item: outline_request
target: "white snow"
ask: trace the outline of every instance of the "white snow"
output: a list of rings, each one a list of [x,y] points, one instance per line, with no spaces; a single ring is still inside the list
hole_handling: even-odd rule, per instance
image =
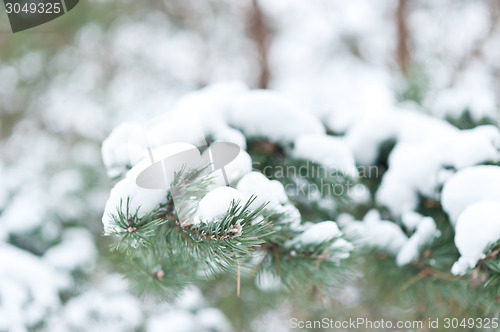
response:
[[[231,325],[229,321],[221,310],[212,307],[208,307],[197,311],[195,318],[199,325],[200,326],[198,331],[206,331],[229,332],[232,330]]]
[[[198,146],[206,144],[206,138],[211,137],[216,141],[234,143],[246,149],[246,137],[257,137],[280,143],[291,143],[297,135],[306,134],[324,134],[325,130],[320,121],[313,116],[294,105],[281,95],[273,91],[256,90],[250,91],[241,83],[214,84],[197,92],[188,94],[178,101],[171,112],[165,113],[163,116],[150,121],[142,127],[146,130],[143,134],[152,147],[157,147],[174,142],[187,142]],[[132,144],[128,158],[122,141],[133,132],[141,133],[140,128],[124,124],[113,132],[103,145],[103,156],[106,165],[111,172],[116,172],[115,168],[124,166],[132,154],[142,156],[137,152],[143,144]],[[136,141],[141,141],[141,137],[136,137]],[[115,146],[117,151],[111,152]]]
[[[396,99],[390,85],[392,80],[386,73],[375,66],[370,65],[359,61],[355,58],[345,58],[330,64],[328,69],[322,74],[326,76],[324,79],[328,86],[322,97],[330,102],[324,105],[325,112],[324,116],[326,126],[336,132],[343,133],[359,120],[370,114],[378,114],[386,112],[390,110]]]
[[[37,228],[42,226],[46,214],[48,210],[48,206],[49,202],[46,194],[41,188],[26,186],[19,191],[0,216],[0,223],[2,230],[0,234],[3,232],[7,233],[18,234],[29,232]]]
[[[127,283],[123,282],[122,278],[117,275],[111,274],[96,282],[91,289],[85,291],[81,294],[70,299],[58,313],[47,319],[47,331],[61,332],[68,331],[88,331],[131,332],[137,330],[141,325],[143,321],[143,310],[141,302],[138,298],[127,292]]]
[[[425,103],[431,110],[434,115],[447,119],[447,118],[457,120],[468,111],[472,120],[478,122],[485,119],[493,120],[498,119],[497,103],[493,86],[493,81],[490,68],[480,61],[474,60],[463,70],[458,81],[452,87],[447,87],[432,94],[428,97]]]
[[[257,197],[250,207],[254,209],[265,203],[270,202],[265,208],[272,210],[280,205],[288,202],[288,198],[285,192],[283,185],[277,180],[270,180],[260,173],[255,171],[247,174],[237,183],[237,189],[245,196],[245,200],[248,200],[253,195]]]
[[[230,185],[235,186],[238,181],[245,175],[252,171],[252,160],[249,154],[244,150],[240,150],[238,156],[232,161],[223,168],[227,176]],[[214,182],[213,186],[221,186],[226,185],[223,175],[222,170],[219,169],[214,171],[209,175],[213,177]],[[209,150],[205,150],[202,155],[206,158]]]
[[[93,240],[92,234],[86,228],[71,228],[64,231],[62,242],[52,247],[44,253],[43,259],[49,263],[52,266],[61,270],[70,272],[79,269],[87,273],[91,272],[93,270],[98,253]]]
[[[194,286],[186,286],[176,299],[174,305],[175,307],[190,311],[197,310],[201,308],[201,307],[205,305],[205,301],[202,293],[200,289]]]
[[[500,146],[500,131],[497,126],[489,125],[482,125],[469,130],[462,130],[453,143],[447,146],[450,150],[450,162],[456,169],[460,169],[477,164],[487,162],[495,162],[500,160],[500,156],[499,152]]]
[[[338,251],[339,252],[335,252],[335,255],[328,256],[328,260],[338,263],[342,260],[350,257],[350,252],[354,249],[354,245],[350,242],[344,239],[345,238],[340,238],[335,241],[334,241],[330,247],[331,251],[332,250]]]
[[[409,230],[416,229],[410,238],[404,233],[400,226],[393,222],[381,219],[380,213],[375,210],[370,210],[365,216],[362,221],[355,221],[352,216],[345,214],[339,215],[339,223],[347,238],[352,241],[355,245],[375,248],[391,255],[396,256],[396,263],[400,266],[412,263],[417,260],[421,252],[422,247],[432,242],[436,237],[440,236],[440,232],[437,230],[435,222],[432,217],[425,217],[415,212],[407,213],[404,215],[403,220]]]
[[[353,244],[340,237],[343,235],[335,221],[323,221],[316,223],[308,222],[295,228],[302,232],[285,243],[286,247],[299,249],[305,246],[321,244],[333,240],[328,249],[329,250],[327,260],[337,263],[349,257],[351,252],[354,248]],[[273,284],[271,279],[267,281],[269,287]],[[264,280],[258,282],[264,282],[264,286],[266,284]],[[279,282],[278,280],[273,283]]]
[[[452,266],[452,273],[456,275],[463,275],[476,266],[477,262],[485,256],[484,252],[489,245],[493,244],[500,239],[500,200],[494,201],[484,201],[472,204],[463,211],[458,218],[456,225],[455,244],[461,255],[460,259]]]
[[[403,214],[401,218],[402,224],[410,231],[414,231],[417,226],[424,217],[420,214],[414,211],[408,211]]]
[[[234,188],[223,186],[214,189],[207,193],[200,201],[194,222],[196,224],[202,221],[207,222],[215,221],[224,216],[233,202],[241,205],[245,204],[244,195]]]
[[[399,266],[403,266],[414,262],[418,259],[421,252],[422,247],[432,242],[436,237],[440,236],[440,232],[437,230],[435,222],[432,217],[423,217],[419,222],[414,233],[402,247],[398,253],[396,258],[396,262]]]
[[[303,159],[310,160],[326,167],[333,171],[341,173],[351,177],[357,177],[358,173],[355,163],[353,154],[343,139],[336,137],[324,135],[301,135],[296,138],[294,142],[294,147],[291,154],[293,157]]]
[[[111,178],[117,177],[125,172],[127,166],[132,166],[132,162],[131,157],[137,155],[143,158],[148,154],[145,148],[131,143],[131,135],[135,132],[141,132],[141,126],[131,122],[126,122],[116,127],[104,141],[101,149],[102,159],[108,171],[108,176]]]
[[[383,143],[393,140],[396,144],[388,159],[389,169],[385,174],[376,193],[376,201],[381,205],[388,207],[394,216],[398,217],[407,212],[414,210],[418,205],[420,196],[438,200],[439,190],[445,179],[444,172],[448,167],[456,170],[482,163],[499,160],[500,130],[494,126],[481,126],[468,130],[460,130],[443,121],[412,110],[401,109],[367,117],[357,122],[348,131],[344,138],[353,151],[357,163],[361,165],[371,165],[376,162]]]
[[[132,215],[137,212],[138,217],[141,217],[152,211],[160,202],[165,201],[167,197],[166,190],[156,189],[144,189],[135,184],[135,176],[128,176],[116,184],[111,191],[108,201],[107,200],[102,220],[105,234],[109,234],[118,229],[114,223],[112,215],[116,216],[121,204],[121,211],[126,214]],[[127,199],[130,198],[128,212],[127,209]],[[133,169],[128,173],[133,172]]]
[[[24,331],[24,326],[33,326],[44,321],[46,317],[60,306],[59,292],[69,286],[69,276],[64,273],[59,273],[39,258],[30,253],[5,243],[0,242],[0,296],[2,305],[0,307],[0,328],[10,331]]]
[[[215,126],[214,125],[215,129],[208,131],[213,137],[215,142],[226,142],[233,143],[237,145],[242,149],[246,149],[247,145],[246,144],[246,139],[242,132],[236,129],[232,128],[228,126],[224,123],[221,123]]]
[[[195,332],[197,328],[195,317],[192,313],[182,310],[172,310],[163,314],[157,315],[150,317],[147,323],[146,328],[146,332],[163,332],[167,331],[172,332]]]
[[[191,144],[195,146],[199,146],[206,145],[206,139],[202,124],[199,118],[198,112],[196,109],[180,112],[175,109],[172,111],[164,114],[158,118],[151,120],[145,126],[145,134],[148,138],[148,142],[153,146],[157,147],[171,143],[182,142]]]
[[[371,200],[371,193],[368,187],[360,183],[355,184],[355,185],[348,187],[347,193],[348,197],[352,200],[353,204],[370,204]]]
[[[318,223],[306,223],[304,226],[305,230],[300,234],[287,242],[285,245],[289,247],[307,245],[311,245],[318,244],[324,242],[329,241],[341,235],[342,235],[337,225],[334,221],[323,221]]]
[[[433,110],[433,113],[444,118],[459,119],[467,110],[474,121],[478,122],[484,119],[494,119],[496,115],[496,102],[494,92],[490,89],[486,89],[469,86],[465,87],[454,87],[442,90],[430,106]]]
[[[280,225],[284,224],[288,224],[292,229],[296,229],[300,225],[302,217],[300,212],[293,204],[289,203],[286,203],[282,205],[277,205],[273,210],[273,212],[279,214],[283,214],[284,216],[283,220],[280,220],[278,225],[275,224],[276,227],[280,227]]]
[[[458,170],[462,168],[489,161],[496,161],[498,157],[498,149],[500,141],[500,133],[498,129],[492,126],[480,126],[470,130],[457,131],[453,134],[449,132],[443,132],[441,137],[434,137],[434,141],[427,141],[407,143],[403,142],[398,143],[389,157],[389,168],[383,178],[376,195],[378,203],[389,208],[395,216],[399,216],[408,211],[414,210],[417,206],[420,195],[434,199],[438,199],[439,189],[442,184],[438,182],[444,169],[448,166]]]
[[[308,134],[325,134],[325,128],[318,119],[308,113],[303,111],[294,105],[280,94],[275,92],[262,90],[255,90],[241,96],[235,100],[235,104],[228,114],[228,123],[233,126],[242,130],[247,137],[261,137],[269,139],[270,141],[286,143],[291,142],[299,135]]]
[[[212,84],[198,91],[187,94],[184,96],[175,104],[173,112],[178,114],[179,117],[191,116],[188,120],[192,121],[194,116],[198,119],[205,135],[210,136],[216,141],[229,142],[239,145],[242,149],[246,149],[246,137],[238,130],[229,126],[227,119],[228,113],[232,111],[236,99],[248,93],[248,88],[243,82],[226,82]],[[181,127],[177,129],[192,131],[192,125],[187,128]],[[185,134],[173,136],[178,140],[183,138]]]
[[[257,287],[258,288],[263,291],[274,291],[279,290],[282,286],[281,280],[280,277],[270,271],[266,270],[261,270],[258,274],[255,279],[255,283]]]
[[[6,176],[2,162],[0,160],[0,211],[2,211],[7,201],[8,197],[8,190],[6,187],[5,182],[6,184],[5,176]],[[1,240],[1,235],[0,238]]]
[[[383,60],[393,54],[387,52],[394,47],[392,27],[386,17],[387,11],[392,10],[393,4],[375,5],[369,1],[334,2],[330,1],[303,2],[299,1],[275,1],[263,1],[262,6],[273,21],[273,41],[270,46],[269,60],[273,69],[271,87],[288,95],[290,99],[306,103],[313,112],[332,130],[337,133],[343,133],[354,123],[371,113],[384,112],[395,102],[394,79],[384,68]],[[357,56],[350,53],[350,47],[356,47]],[[315,18],[310,20],[303,18],[309,16]]]
[[[381,145],[385,142],[392,140],[399,142],[409,143],[422,142],[430,142],[438,140],[449,135],[453,135],[459,130],[451,125],[441,120],[433,118],[421,112],[407,107],[408,108],[401,108],[378,114],[373,114],[365,117],[354,123],[346,133],[345,138],[347,143],[352,150],[357,164],[366,166],[375,164],[379,154]]]
[[[346,235],[346,237],[354,243],[362,246],[373,247],[393,255],[396,256],[398,253],[408,240],[408,238],[397,224],[386,220],[382,220],[377,210],[370,210],[365,216],[363,221],[355,221],[345,215],[342,218],[342,230]]]
[[[496,200],[500,201],[500,167],[496,166],[491,166],[482,165],[465,168],[459,171],[445,182],[441,196],[441,202],[444,210],[449,215],[451,223],[455,225],[460,214],[469,206],[474,203],[485,200]]]
[[[229,332],[232,330],[230,322],[228,320],[221,310],[211,307],[206,307],[193,312],[176,308],[168,308],[168,310],[159,311],[149,317],[146,323],[146,332],[191,332],[206,331]]]
[[[149,173],[146,177],[143,173],[152,165],[152,161],[150,157],[141,160],[127,173],[126,177],[131,179],[144,188],[164,189],[168,189],[171,183],[175,177],[175,173],[182,170],[186,171],[208,166],[211,162],[207,159],[203,159],[195,145],[183,142],[176,142],[163,145],[151,150],[152,157],[156,165],[162,166],[153,173]],[[182,153],[180,158],[175,156]]]

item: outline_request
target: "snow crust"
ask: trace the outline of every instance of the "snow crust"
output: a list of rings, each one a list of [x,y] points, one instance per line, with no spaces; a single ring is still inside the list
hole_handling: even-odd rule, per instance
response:
[[[294,142],[294,147],[291,153],[293,157],[303,159],[310,160],[319,164],[325,166],[334,171],[353,177],[358,177],[358,172],[355,163],[353,154],[343,139],[325,135],[301,135],[296,138]]]
[[[279,181],[267,179],[262,173],[251,171],[252,159],[245,150],[247,138],[261,138],[280,144],[292,157],[313,161],[332,170],[338,170],[354,178],[359,175],[358,167],[374,165],[380,157],[382,147],[391,142],[395,145],[388,157],[388,168],[374,197],[377,206],[387,207],[395,222],[384,220],[373,210],[361,221],[352,221],[343,227],[348,236],[356,234],[358,243],[383,250],[395,256],[398,265],[405,265],[417,260],[422,248],[439,235],[434,221],[415,212],[422,197],[439,201],[443,185],[443,206],[454,221],[462,211],[455,207],[449,207],[448,181],[457,170],[478,167],[474,165],[499,160],[500,132],[495,126],[486,125],[467,130],[461,130],[442,120],[425,114],[413,104],[395,106],[394,100],[388,94],[384,97],[379,109],[365,116],[344,121],[339,119],[339,112],[329,118],[322,117],[321,113],[304,112],[302,104],[292,103],[277,92],[248,89],[244,84],[232,82],[212,85],[183,97],[174,106],[170,115],[146,128],[147,140],[156,150],[164,144],[183,141],[194,145],[206,143],[207,136],[216,141],[227,141],[235,143],[243,149],[235,160],[225,167],[229,181],[237,190],[220,187],[225,184],[221,170],[214,171],[215,182],[199,205],[195,222],[214,220],[224,214],[233,199],[247,200],[254,194],[257,198],[251,209],[267,202],[269,211],[290,213],[295,228],[300,229],[300,213],[294,212],[284,187]],[[125,152],[131,156],[142,148],[141,144],[131,145],[128,151],[119,145],[124,141],[121,133],[135,129],[125,124],[123,129],[118,129],[103,146],[103,154],[111,154],[105,158],[109,167],[123,167]],[[119,182],[115,188],[122,194],[111,194],[109,206],[128,193],[139,199],[134,205],[142,214],[154,207],[153,202],[163,198],[162,193],[152,194],[149,198],[127,182]],[[357,184],[357,188],[367,191],[356,196],[353,192],[346,193],[358,204],[370,204],[370,196],[366,187]],[[326,127],[345,131],[345,136],[337,137],[326,134]],[[202,127],[197,124],[189,126],[191,117],[201,119]],[[141,163],[136,165],[125,179],[131,176]],[[109,153],[114,145],[117,156]],[[326,210],[336,206],[324,203]],[[465,203],[461,201],[449,204],[456,206]],[[407,235],[397,223],[404,225]],[[339,121],[338,126],[331,120],[335,118]]]
[[[110,234],[117,229],[112,216],[117,216],[117,210],[120,210],[122,213],[132,215],[137,212],[138,217],[141,217],[152,211],[159,203],[165,201],[167,197],[165,190],[157,189],[145,189],[140,187],[136,184],[136,180],[134,176],[129,175],[115,185],[111,191],[108,201],[107,200],[102,220],[105,234]],[[130,203],[127,211],[127,201]],[[132,169],[130,174],[134,174]]]
[[[422,250],[424,246],[431,243],[435,238],[440,236],[440,233],[436,226],[435,221],[430,217],[422,217],[418,224],[414,233],[402,247],[399,251],[396,258],[396,262],[399,266],[403,266],[411,263],[417,261]]]
[[[244,195],[234,188],[223,186],[214,189],[207,193],[201,200],[196,214],[195,223],[204,222],[213,222],[225,215],[232,203],[242,205],[246,203],[244,200]]]
[[[240,150],[238,156],[232,161],[223,168],[227,176],[230,185],[235,186],[240,179],[244,176],[252,171],[252,160],[249,154],[244,150]],[[213,177],[214,186],[221,186],[226,185],[223,174],[221,169],[211,172],[210,176]],[[205,151],[204,150],[203,157],[209,152]]]
[[[408,242],[408,238],[399,226],[393,222],[381,219],[380,215],[377,210],[372,210],[367,213],[362,221],[356,221],[351,218],[353,217],[342,218],[338,221],[342,224],[342,229],[348,239],[361,246],[372,247],[386,252],[392,255],[396,256],[404,245]]]
[[[70,286],[70,279],[69,275],[57,271],[48,265],[40,258],[30,253],[6,243],[0,242],[0,297],[2,301],[0,308],[0,327],[2,330],[15,331],[26,331],[24,326],[31,326],[44,321],[47,316],[59,308],[61,304],[59,294],[64,289]]]
[[[466,208],[458,218],[456,226],[455,243],[461,255],[460,259],[452,266],[452,273],[456,275],[465,275],[470,269],[474,268],[479,260],[485,257],[485,252],[489,245],[493,244],[500,239],[500,200],[495,201],[483,201],[475,203]]]
[[[304,225],[305,230],[299,235],[286,243],[286,245],[291,247],[293,246],[312,245],[321,243],[329,241],[341,235],[342,234],[339,229],[337,225],[334,221],[323,221],[318,223],[309,223]]]
[[[228,122],[236,128],[242,128],[247,137],[263,137],[275,142],[292,142],[297,135],[310,134],[321,134],[325,133],[325,129],[321,122],[308,113],[296,108],[291,102],[278,93],[264,90],[255,90],[243,95],[235,101],[235,107],[228,112]]]
[[[69,272],[79,270],[88,273],[94,269],[98,253],[92,238],[92,234],[85,228],[71,228],[64,231],[62,242],[54,246],[53,246],[45,252],[43,259],[49,263],[53,267]]]
[[[113,129],[109,136],[103,141],[101,150],[103,162],[107,169],[109,178],[114,178],[120,175],[125,171],[127,166],[131,165],[132,161],[131,162],[132,155],[140,154],[144,158],[146,155],[145,147],[134,145],[131,144],[130,139],[132,133],[140,131],[141,127],[137,124],[131,122],[127,122],[121,124]]]
[[[20,190],[0,216],[0,224],[2,229],[0,233],[4,232],[8,234],[20,234],[25,233],[37,228],[41,227],[44,221],[44,217],[47,212],[49,203],[46,195],[41,188],[31,187],[26,187]],[[29,205],[29,209],[25,208]]]
[[[453,225],[456,225],[458,218],[467,207],[477,202],[488,200],[495,200],[500,201],[500,167],[494,166],[479,165],[462,169],[448,179],[444,185],[441,196],[441,200],[444,211],[448,214]]]
[[[369,118],[354,125],[346,135],[346,140],[353,150],[357,163],[364,165],[370,165],[375,163],[383,143],[393,140],[396,144],[389,156],[388,162],[389,166],[376,193],[376,199],[378,203],[389,208],[393,215],[399,217],[406,212],[414,210],[418,205],[420,196],[435,199],[439,199],[439,191],[444,182],[442,176],[448,168],[459,170],[463,168],[486,162],[499,160],[500,132],[495,126],[481,126],[468,130],[459,130],[451,125],[437,119],[411,111],[394,112]]]
[[[393,140],[399,143],[408,143],[436,141],[445,136],[452,135],[458,130],[450,124],[417,111],[411,107],[395,109],[393,107],[390,111],[379,114],[373,114],[365,117],[353,124],[346,133],[345,138],[355,157],[356,162],[361,165],[371,165],[375,164],[379,155],[380,149],[383,143]]]
[[[263,204],[269,202],[266,208],[270,209],[274,209],[283,204],[288,202],[288,197],[282,184],[276,180],[270,180],[260,172],[253,171],[244,176],[237,184],[237,188],[244,196],[247,201],[252,195],[256,196],[256,200],[252,203],[251,208],[256,208]]]

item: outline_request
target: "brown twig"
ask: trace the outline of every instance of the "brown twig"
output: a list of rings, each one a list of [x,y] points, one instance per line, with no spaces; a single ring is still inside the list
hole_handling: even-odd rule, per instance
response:
[[[418,281],[425,278],[431,278],[436,279],[438,278],[446,280],[453,280],[458,278],[453,275],[443,272],[429,266],[425,265],[425,259],[430,256],[432,250],[429,249],[424,250],[415,264],[415,267],[421,271],[416,275],[411,278],[402,286],[402,290],[406,290],[408,288],[413,284]]]
[[[249,14],[249,32],[250,38],[254,41],[257,48],[259,65],[260,71],[258,81],[258,88],[263,89],[267,88],[270,80],[270,70],[268,60],[269,38],[269,32],[264,15],[258,3],[258,0],[252,0],[252,5]]]
[[[280,261],[279,257],[278,248],[276,244],[273,244],[272,250],[275,257],[276,262],[277,266],[277,271],[278,275],[281,275],[281,270]]]
[[[239,260],[237,260],[237,297],[241,296],[240,295],[241,281],[241,276]]]
[[[448,274],[433,268],[426,266],[416,275],[411,278],[402,286],[402,290],[406,290],[408,288],[413,284],[418,281],[425,278],[431,278],[436,279],[438,278],[446,280],[453,280],[457,278],[456,276]]]
[[[398,36],[397,45],[397,60],[401,71],[404,75],[408,75],[410,64],[410,56],[409,47],[410,37],[409,30],[407,25],[408,7],[408,0],[399,0],[396,12],[397,38]]]

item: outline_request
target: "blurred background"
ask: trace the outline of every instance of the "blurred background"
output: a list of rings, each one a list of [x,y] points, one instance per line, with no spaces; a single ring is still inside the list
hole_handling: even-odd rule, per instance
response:
[[[395,299],[382,297],[378,289],[368,293],[348,284],[323,302],[284,299],[264,289],[244,291],[256,287],[250,283],[243,285],[241,299],[234,296],[234,280],[218,280],[200,288],[190,288],[174,303],[160,303],[136,297],[128,291],[127,283],[117,274],[100,221],[111,185],[106,176],[100,153],[100,144],[116,125],[126,120],[141,120],[168,110],[184,94],[215,82],[242,81],[251,87],[277,90],[321,119],[331,134],[342,134],[355,122],[370,112],[384,112],[397,104],[408,104],[464,129],[483,123],[498,123],[500,88],[500,0],[392,0],[388,1],[276,0],[180,0],[142,1],[82,0],[76,8],[60,18],[30,30],[12,34],[4,9],[0,14],[0,331],[136,331],[159,332],[198,331],[288,331],[289,317],[414,317],[413,312],[398,305]]]

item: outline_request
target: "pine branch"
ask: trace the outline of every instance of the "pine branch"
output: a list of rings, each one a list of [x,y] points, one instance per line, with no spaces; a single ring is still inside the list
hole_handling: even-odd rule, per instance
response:
[[[354,276],[353,270],[349,269],[348,264],[340,264],[336,258],[341,257],[347,253],[345,248],[337,248],[331,245],[340,238],[336,237],[328,241],[312,245],[307,245],[298,250],[294,248],[286,248],[275,243],[265,245],[265,255],[259,265],[257,274],[267,270],[280,279],[285,288],[292,292],[303,291],[308,292],[315,288],[328,291],[337,286],[342,282]]]
[[[130,211],[132,197],[127,198],[125,209],[121,202],[113,219],[117,230],[112,234],[116,241],[111,247],[119,256],[120,264],[137,291],[142,294],[152,293],[160,297],[171,298],[189,283],[198,283],[222,274],[236,275],[241,272],[245,273],[255,267],[255,257],[258,252],[264,252],[262,263],[257,270],[259,274],[265,270],[278,274],[284,285],[291,290],[300,287],[309,289],[313,287],[329,288],[337,284],[346,277],[349,272],[343,267],[339,267],[339,257],[346,254],[344,248],[333,246],[337,238],[333,238],[325,242],[294,247],[287,247],[287,241],[300,234],[290,220],[291,216],[266,210],[264,204],[255,209],[250,209],[256,198],[252,196],[246,203],[232,201],[224,216],[212,220],[202,220],[196,223],[193,219],[198,208],[198,202],[205,196],[212,181],[203,168],[194,170],[183,169],[175,175],[170,190],[166,195],[166,200],[142,217],[138,217],[138,210]],[[180,220],[178,215],[188,216],[187,220]]]
[[[187,171],[183,169],[174,176],[171,192],[167,194],[167,202],[156,206],[153,210],[140,218],[137,211],[130,211],[132,197],[128,197],[124,209],[122,201],[113,218],[116,229],[112,234],[116,241],[112,246],[113,250],[124,255],[120,260],[126,274],[133,282],[135,289],[142,294],[152,292],[158,296],[172,297],[188,283],[198,280],[202,277],[209,278],[223,272],[235,274],[239,267],[239,259],[253,254],[254,249],[264,242],[263,238],[272,234],[271,224],[265,219],[255,222],[256,217],[261,214],[266,204],[252,210],[250,206],[256,199],[252,196],[244,205],[233,201],[226,213],[221,219],[196,225],[180,221],[177,216],[179,205],[185,214],[191,215],[197,210],[197,203],[206,193],[212,179],[204,175],[204,169],[192,170]],[[173,195],[177,196],[174,206]],[[179,280],[178,275],[185,276]]]
[[[117,214],[112,216],[114,223],[117,227],[111,234],[117,241],[111,245],[111,249],[115,251],[119,251],[129,255],[136,253],[142,249],[147,249],[154,244],[153,243],[157,229],[168,221],[158,217],[159,205],[152,211],[142,217],[138,217],[138,209],[132,213],[130,210],[130,204],[133,198],[128,197],[126,201],[126,208],[124,213],[123,206],[123,200],[120,201],[120,205],[117,210]]]
[[[275,226],[275,232],[265,239],[265,244],[259,249],[265,254],[255,269],[254,274],[258,274],[267,271],[279,278],[285,287],[291,291],[304,290],[308,291],[314,288],[329,290],[349,278],[353,276],[353,271],[348,268],[347,264],[339,264],[340,258],[350,254],[347,248],[339,247],[334,245],[340,238],[340,236],[332,238],[327,241],[316,243],[305,244],[289,247],[286,243],[301,233],[293,228],[290,224],[286,223],[287,214],[272,214],[267,217],[272,221]]]
[[[177,221],[167,229],[166,237],[169,244],[177,250],[177,254],[187,259],[194,259],[199,262],[203,262],[210,273],[214,273],[218,270],[229,272],[236,272],[239,258],[252,254],[253,250],[264,242],[264,238],[272,234],[271,223],[265,219],[255,223],[251,222],[263,211],[265,204],[252,211],[249,207],[254,201],[256,197],[252,197],[242,206],[236,202],[232,203],[224,217],[220,221],[207,223],[200,223],[200,225],[187,225],[183,226]]]
[[[318,189],[321,196],[324,198],[332,199],[340,205],[348,206],[351,201],[347,195],[342,195],[336,194],[334,188],[343,193],[347,193],[350,186],[355,185],[357,181],[340,170],[331,169],[309,160],[293,158],[285,154],[282,147],[268,148],[268,151],[261,148],[254,151],[250,151],[255,167],[261,167],[260,171],[269,178],[280,181],[291,193],[301,193],[299,194],[291,195],[290,199],[301,205],[301,212],[303,206],[306,207],[312,203],[309,199],[311,193],[308,187]],[[269,173],[269,169],[274,170]],[[270,155],[267,153],[274,153]]]
[[[151,252],[140,256],[130,257],[123,256],[115,257],[115,261],[118,261],[119,268],[125,275],[130,282],[132,290],[137,294],[144,296],[152,296],[161,300],[173,300],[184,288],[190,284],[196,284],[203,281],[197,273],[197,265],[189,261],[182,259],[176,255],[166,255],[163,253]]]

